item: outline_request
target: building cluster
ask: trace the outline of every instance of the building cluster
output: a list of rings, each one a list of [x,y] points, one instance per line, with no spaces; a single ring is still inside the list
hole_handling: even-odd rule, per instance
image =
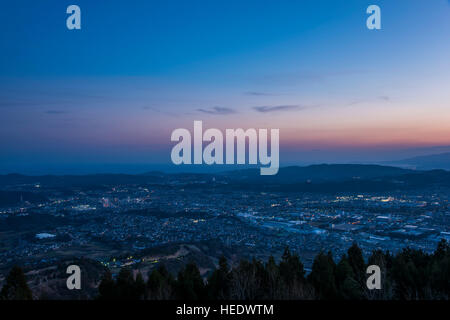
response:
[[[395,252],[407,246],[432,252],[441,238],[450,239],[450,206],[448,193],[421,193],[417,192],[382,194],[360,194],[332,195],[285,192],[270,193],[246,191],[227,191],[213,190],[214,183],[196,184],[195,188],[171,183],[166,185],[132,185],[108,187],[97,190],[76,190],[68,195],[56,191],[49,194],[48,201],[33,204],[22,201],[19,206],[0,208],[0,222],[13,221],[18,224],[31,218],[35,223],[23,223],[25,229],[15,233],[0,232],[0,265],[15,263],[40,263],[71,254],[93,257],[104,263],[133,263],[134,259],[116,260],[123,252],[134,253],[153,247],[174,243],[191,243],[214,240],[229,248],[242,249],[261,255],[280,254],[286,245],[299,254],[308,269],[311,265],[313,257],[321,250],[330,251],[338,258],[355,240],[367,255],[376,248]],[[25,190],[36,186],[24,186]]]

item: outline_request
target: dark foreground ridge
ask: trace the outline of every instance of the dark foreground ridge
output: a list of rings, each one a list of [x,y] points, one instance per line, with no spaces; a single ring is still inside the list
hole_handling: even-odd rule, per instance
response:
[[[230,268],[225,258],[220,259],[217,268],[210,272],[208,277],[202,278],[196,263],[189,263],[174,276],[162,265],[152,270],[145,279],[139,271],[125,267],[115,276],[106,268],[98,287],[94,300],[171,300],[194,301],[239,300],[255,301],[264,300],[448,300],[450,295],[450,246],[445,240],[441,240],[432,255],[422,251],[406,248],[394,255],[380,250],[374,250],[366,263],[363,258],[361,249],[354,243],[336,264],[331,253],[321,252],[315,257],[311,272],[307,275],[298,256],[286,248],[278,264],[272,256],[265,262],[258,260],[241,260],[239,264]],[[1,300],[31,300],[33,297],[21,268],[13,266],[0,293]],[[368,265],[378,265],[381,270],[381,289],[368,290],[366,283],[368,275],[366,271]],[[34,297],[44,299],[53,299],[58,297]]]

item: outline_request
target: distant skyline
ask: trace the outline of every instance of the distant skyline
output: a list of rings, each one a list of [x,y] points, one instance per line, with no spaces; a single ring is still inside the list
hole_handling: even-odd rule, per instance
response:
[[[314,163],[379,162],[450,151],[450,1],[444,0],[331,1],[132,1],[18,1],[5,3],[0,12],[1,29],[0,64],[0,173],[32,170],[93,171],[104,164],[117,168],[123,165],[153,167],[170,165],[170,133],[178,127],[192,130],[193,120],[202,120],[205,128],[280,128],[280,166]],[[79,4],[82,14],[82,29],[69,31],[66,27],[66,7],[71,4]],[[381,6],[382,30],[366,29],[366,9],[371,3]]]

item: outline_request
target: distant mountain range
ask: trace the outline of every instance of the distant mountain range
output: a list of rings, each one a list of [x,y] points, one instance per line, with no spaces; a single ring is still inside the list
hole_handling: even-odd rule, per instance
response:
[[[413,157],[397,161],[384,162],[383,164],[403,167],[405,168],[409,168],[421,170],[425,170],[440,169],[450,170],[450,152],[444,153]]]
[[[259,168],[228,171],[220,173],[166,173],[155,171],[135,175],[129,174],[100,174],[78,175],[54,175],[32,176],[17,174],[0,175],[0,186],[5,185],[38,184],[48,187],[80,187],[94,185],[135,184],[158,183],[162,183],[170,181],[193,181],[205,179],[210,180],[213,178],[230,182],[235,182],[258,183],[262,182],[267,183],[288,184],[306,182],[320,183],[333,181],[360,180],[370,179],[382,177],[388,177],[417,172],[413,170],[389,166],[352,164],[321,164],[302,167],[298,166],[281,167],[277,175],[269,176],[261,176]]]
[[[30,195],[20,191],[18,195],[6,194],[15,190],[22,190],[45,193],[56,190],[69,193],[76,189],[108,189],[112,186],[123,185],[145,185],[152,184],[167,188],[181,186],[185,188],[205,188],[229,191],[238,190],[314,192],[365,192],[438,188],[450,188],[450,171],[440,170],[422,171],[389,166],[350,164],[323,164],[303,167],[295,166],[281,168],[276,176],[261,176],[259,169],[245,169],[213,174],[184,173],[170,174],[159,172],[150,172],[138,175],[116,174],[73,175],[57,176],[53,175],[39,176],[28,176],[16,174],[0,175],[0,193],[0,198],[30,198]]]
[[[229,178],[235,181],[256,182],[288,184],[303,182],[308,182],[321,183],[325,182],[353,180],[357,179],[362,180],[383,177],[387,177],[398,176],[403,174],[414,173],[414,170],[407,169],[389,166],[353,164],[320,164],[302,167],[298,166],[281,167],[277,175],[269,176],[260,176],[260,169],[248,169],[231,171],[224,174]]]

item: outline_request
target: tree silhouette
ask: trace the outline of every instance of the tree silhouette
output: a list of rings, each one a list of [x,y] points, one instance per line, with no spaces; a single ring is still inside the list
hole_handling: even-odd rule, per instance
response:
[[[32,300],[32,293],[27,284],[26,278],[21,268],[15,265],[10,271],[6,279],[6,282],[2,289],[0,293],[0,300]]]
[[[183,300],[195,300],[204,299],[206,296],[206,292],[204,282],[197,267],[195,263],[188,263],[183,270],[179,271],[177,282],[176,284],[177,298]]]
[[[150,299],[159,300],[165,300],[172,299],[174,294],[174,283],[175,281],[172,276],[167,270],[163,264],[157,268],[159,269],[154,269],[150,274],[147,282],[148,296]]]
[[[136,276],[136,278],[134,284],[134,294],[135,298],[140,299],[145,299],[147,294],[146,289],[146,284],[141,273],[139,272]]]
[[[213,272],[208,280],[207,290],[209,299],[218,299],[220,300],[229,298],[230,291],[230,272],[228,264],[226,259],[223,255],[219,260],[219,268]]]
[[[336,267],[336,285],[338,290],[338,294],[339,298],[344,299],[362,299],[362,292],[361,287],[358,282],[355,278],[355,275],[353,270],[346,255],[344,255],[339,262]]]
[[[98,288],[99,293],[99,297],[97,297],[101,300],[111,300],[117,298],[117,294],[114,281],[112,278],[111,272],[108,269],[103,276]]]
[[[269,299],[342,299],[346,300],[369,299],[450,299],[450,247],[446,241],[442,240],[433,254],[428,254],[420,250],[406,248],[394,255],[387,251],[374,250],[368,258],[368,265],[380,266],[382,290],[369,290],[366,285],[367,276],[365,272],[366,263],[363,258],[361,249],[354,243],[336,264],[331,253],[320,252],[314,259],[311,272],[305,279],[305,271],[299,257],[286,248],[278,264],[272,256],[264,263],[258,259],[241,260],[237,266],[230,268],[224,256],[220,258],[218,268],[212,271],[206,285],[195,263],[189,263],[180,270],[176,279],[162,265],[151,271],[146,285],[140,272],[134,280],[131,270],[124,268],[120,271],[115,282],[110,272],[105,273],[99,287],[99,299],[177,299],[188,300],[209,299],[214,300],[229,299],[246,300]],[[3,298],[23,297],[26,290],[21,289],[26,283],[23,273],[13,269],[8,277],[6,285],[1,292]],[[28,296],[32,298],[28,288]]]
[[[320,252],[315,258],[313,264],[311,273],[309,274],[308,279],[315,289],[317,294],[319,298],[324,299],[334,299],[338,298],[335,278],[335,270],[336,266],[333,260],[331,253],[325,254],[324,252]]]
[[[363,256],[362,251],[355,241],[347,251],[348,257],[348,262],[352,269],[353,270],[354,278],[360,285],[364,285],[365,281],[365,274],[366,268]]]

